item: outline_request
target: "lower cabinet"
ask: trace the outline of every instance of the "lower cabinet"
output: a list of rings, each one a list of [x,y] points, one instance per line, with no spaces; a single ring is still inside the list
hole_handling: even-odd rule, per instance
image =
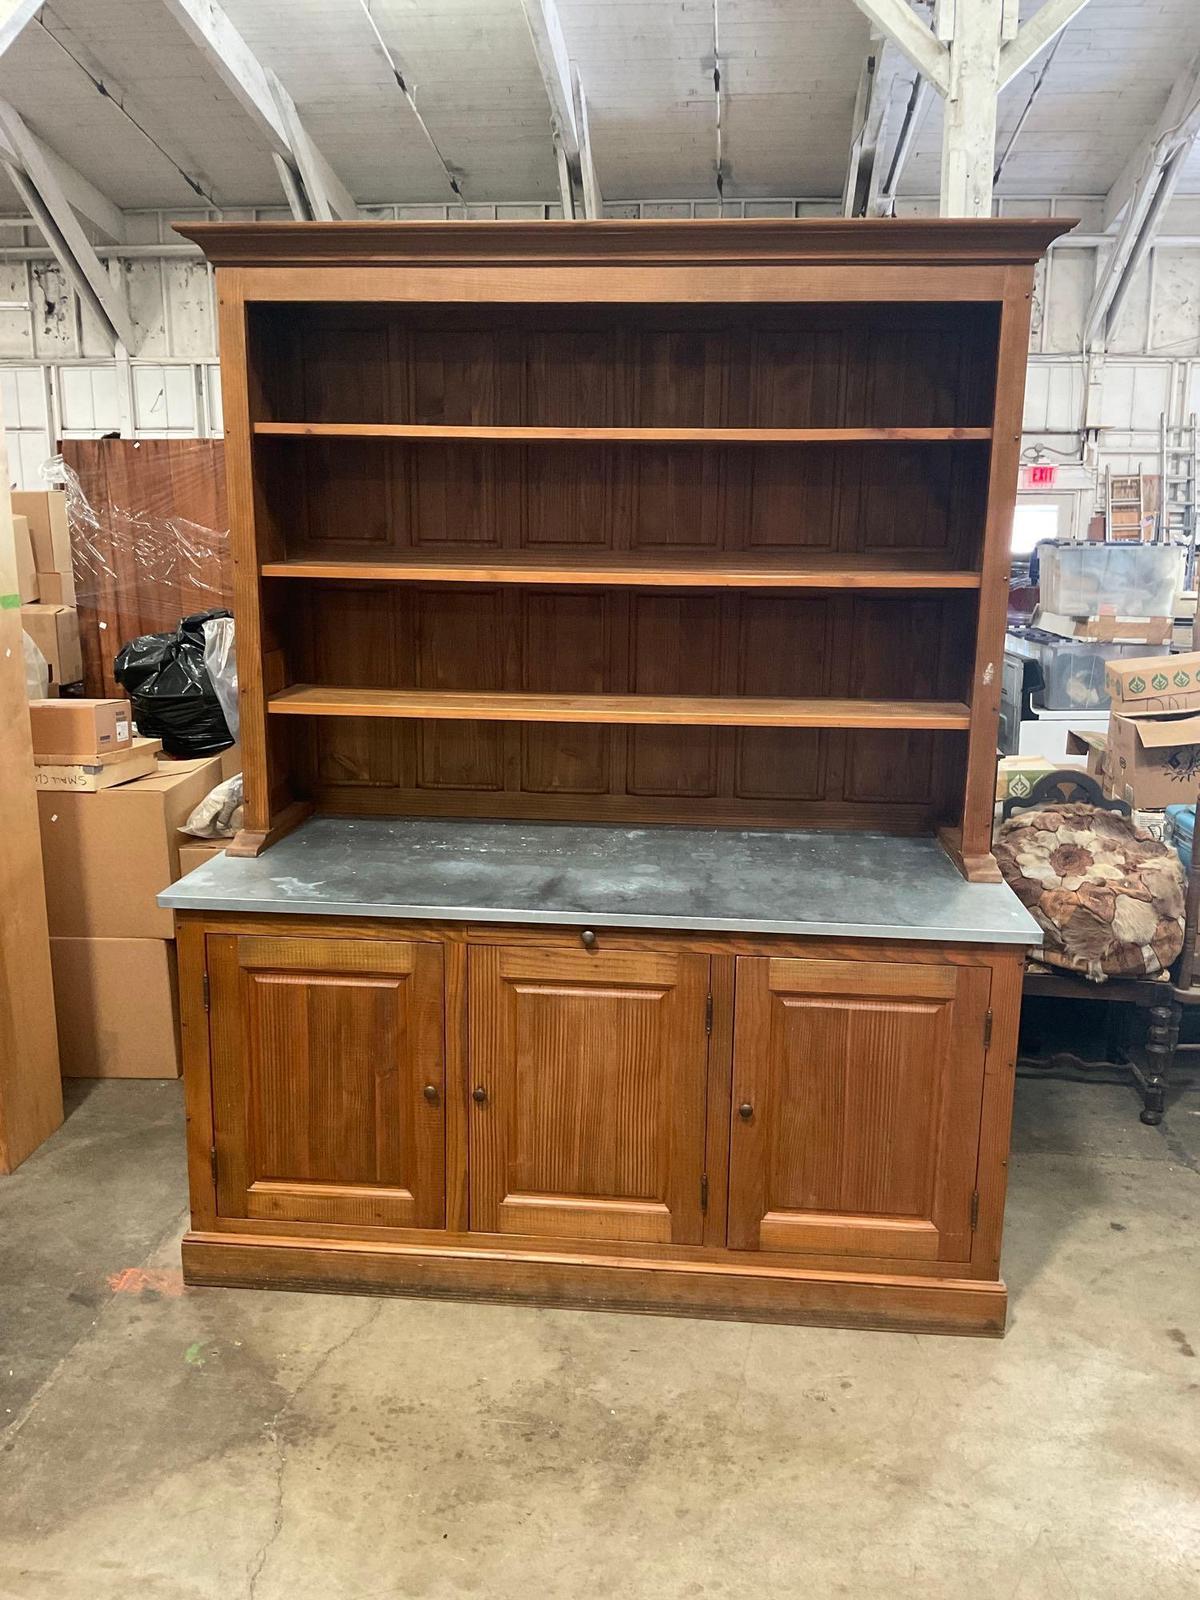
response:
[[[197,1281],[424,1283],[442,1270],[441,1292],[508,1293],[738,1315],[786,1315],[804,1303],[814,1318],[1000,1331],[1004,1296],[997,1268],[1021,952],[939,958],[931,949],[822,953],[818,942],[749,954],[686,938],[592,944],[486,943],[447,935],[350,937],[346,923],[293,936],[243,924],[181,940],[183,978],[206,969],[210,1008],[187,1059],[193,1121],[212,1117],[212,1159],[193,1133],[193,1197],[206,1219],[184,1252]],[[999,1003],[1005,1063],[985,1077],[992,1006]],[[897,1278],[895,1321],[875,1307],[890,1272]],[[372,1278],[356,1279],[354,1262],[373,1249]],[[261,1250],[261,1280],[245,1270],[249,1248]],[[985,1199],[984,1243],[977,1246],[980,1190]],[[448,1038],[456,1072],[445,1076]]]
[[[706,1021],[710,960],[704,955],[492,947],[469,952],[469,1161],[471,1228],[487,1232],[681,1244],[701,1243],[708,1048]]]
[[[945,964],[768,958],[737,960],[728,1241],[736,1249],[966,1261],[971,1255],[972,1212],[981,1112],[990,980],[988,968]]]
[[[210,1041],[217,1210],[220,1216],[439,1229],[445,1222],[445,1146],[443,1008],[443,953],[439,944],[321,937],[265,937],[227,934],[208,937]]]

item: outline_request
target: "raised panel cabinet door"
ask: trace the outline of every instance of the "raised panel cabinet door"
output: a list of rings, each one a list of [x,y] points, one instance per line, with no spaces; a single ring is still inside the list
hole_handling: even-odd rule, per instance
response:
[[[439,1228],[445,1225],[445,1144],[442,950],[433,943],[310,937],[229,936],[213,935],[207,940],[218,1214],[225,1216],[360,1225]]]
[[[732,1248],[966,1261],[971,1253],[972,1205],[979,1140],[990,972],[985,966],[742,957],[737,961],[728,1243]]]
[[[469,954],[470,1228],[479,1232],[684,1244],[702,1242],[709,957],[645,952],[476,947]]]

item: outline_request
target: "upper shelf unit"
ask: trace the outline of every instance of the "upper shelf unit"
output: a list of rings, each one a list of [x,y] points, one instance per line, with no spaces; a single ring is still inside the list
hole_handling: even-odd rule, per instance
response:
[[[751,443],[989,439],[994,401],[997,309],[993,303],[929,304],[500,305],[480,303],[450,307],[364,303],[355,305],[258,302],[249,308],[250,417],[256,432],[387,439]]]

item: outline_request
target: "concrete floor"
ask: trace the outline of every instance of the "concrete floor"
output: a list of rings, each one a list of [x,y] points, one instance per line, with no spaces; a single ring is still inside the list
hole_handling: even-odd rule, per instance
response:
[[[180,1289],[176,1243],[183,1226],[182,1122],[178,1084],[119,1083],[75,1087],[66,1127],[12,1179],[0,1180],[0,1596],[14,1600],[390,1600],[394,1597],[803,1597],[860,1600],[1197,1600],[1200,1580],[1200,1097],[1178,1097],[1161,1129],[1143,1128],[1127,1087],[1022,1081],[1005,1263],[1014,1303],[1004,1342],[812,1330],[422,1302]]]

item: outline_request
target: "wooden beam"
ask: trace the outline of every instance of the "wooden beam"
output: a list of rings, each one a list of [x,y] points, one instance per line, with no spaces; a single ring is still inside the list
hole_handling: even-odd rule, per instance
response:
[[[863,66],[856,103],[854,127],[843,194],[843,215],[848,217],[869,215],[878,202],[884,174],[885,159],[882,147],[886,121],[897,82],[903,78],[907,84],[917,73],[903,54],[891,41],[880,36],[872,39]]]
[[[1000,54],[998,86],[1001,90],[1030,65],[1040,52],[1046,48],[1079,13],[1088,4],[1088,0],[1047,0],[1041,9],[1018,29],[1016,36],[1004,44]]]
[[[288,135],[291,155],[298,171],[313,219],[318,221],[355,220],[359,215],[356,203],[311,140],[301,121],[291,97],[274,73],[267,73],[268,84],[276,100],[284,127]]]
[[[125,218],[119,208],[84,177],[46,145],[26,126],[27,135],[39,146],[43,157],[74,210],[87,221],[91,223],[108,243],[122,243],[125,238]],[[19,168],[24,167],[20,155],[0,131],[0,158]]]
[[[278,79],[262,65],[216,0],[162,0],[166,7],[201,51],[275,154],[281,155],[299,169],[314,216],[352,220],[359,216],[357,205],[306,132],[291,97]],[[319,193],[315,194],[307,187],[310,176]]]
[[[521,0],[530,32],[538,65],[550,104],[552,126],[571,166],[579,166],[580,149],[571,76],[571,67],[560,19],[555,0]]]
[[[308,207],[299,177],[287,158],[276,151],[272,151],[272,158],[294,221],[312,221],[312,215]]]
[[[567,221],[575,217],[575,200],[573,180],[566,151],[556,135],[553,142],[563,218]]]
[[[890,160],[885,161],[878,153],[873,168],[871,191],[868,197],[868,215],[892,215],[900,181],[934,92],[928,81],[917,73],[901,118]]]
[[[1192,139],[1177,148],[1161,172],[1151,203],[1129,253],[1124,269],[1112,292],[1105,319],[1106,327],[1115,324],[1131,285],[1145,260],[1159,233],[1166,210],[1178,186],[1195,138],[1194,132]]]
[[[870,19],[876,32],[893,41],[942,95],[948,94],[950,82],[949,50],[921,21],[904,0],[854,0],[854,4]]]
[[[572,66],[572,85],[580,152],[580,165],[584,204],[584,216],[589,219],[600,219],[603,214],[603,202],[593,161],[586,94],[577,67]]]
[[[1111,253],[1100,271],[1085,323],[1083,347],[1086,352],[1104,341],[1106,333],[1157,236],[1168,205],[1178,185],[1185,162],[1200,135],[1200,51],[1177,81],[1149,142],[1139,148],[1140,168],[1128,198],[1117,212],[1121,220]]]
[[[0,0],[0,55],[3,55],[44,4],[46,0]]]
[[[941,216],[984,217],[991,216],[996,136],[998,80],[1003,0],[955,0],[948,87],[944,108],[942,151],[940,212]]]
[[[842,216],[850,218],[856,215],[858,178],[867,113],[870,105],[876,62],[874,48],[876,41],[872,39],[860,71],[852,119],[851,140],[842,200]]]
[[[1200,95],[1200,51],[1197,51],[1175,81],[1161,113],[1149,134],[1138,143],[1106,197],[1103,226],[1106,232],[1114,231],[1145,175],[1156,165],[1161,167],[1169,157],[1172,140],[1180,126],[1186,122]]]
[[[112,331],[115,340],[133,354],[137,342],[123,294],[108,275],[36,141],[31,138],[21,116],[8,102],[0,100],[0,126],[7,142],[20,158],[20,168],[6,163],[8,174],[47,240],[52,251],[77,292],[92,306]]]
[[[218,75],[266,140],[281,154],[291,155],[292,149],[286,126],[271,90],[266,71],[223,10],[211,0],[163,0],[164,5],[208,60]]]

